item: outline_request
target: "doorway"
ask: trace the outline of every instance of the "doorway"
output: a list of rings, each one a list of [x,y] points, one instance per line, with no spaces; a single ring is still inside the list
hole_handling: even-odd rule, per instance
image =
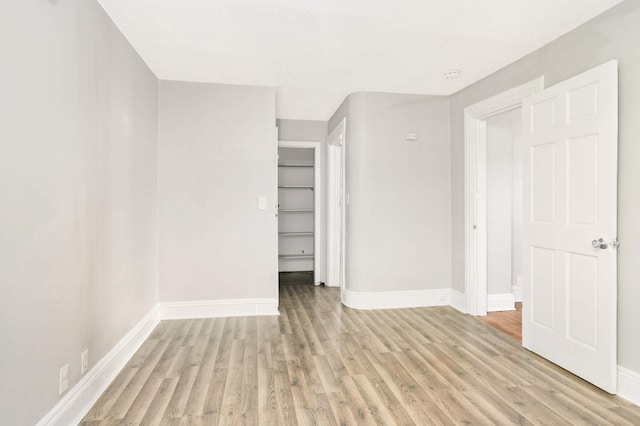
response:
[[[487,118],[486,172],[487,204],[487,312],[515,310],[515,302],[522,302],[521,282],[523,278],[522,265],[522,177],[523,166],[522,147],[522,107],[513,109]]]
[[[278,270],[280,284],[320,284],[320,233],[321,221],[320,196],[322,189],[320,174],[320,142],[279,141],[278,146]]]
[[[327,268],[327,286],[340,287],[342,293],[344,288],[345,265],[345,168],[346,126],[346,118],[344,118],[329,135],[327,140],[328,158],[328,209]]]
[[[473,105],[465,109],[465,278],[466,310],[470,315],[481,316],[487,315],[489,304],[489,289],[488,285],[489,269],[489,256],[488,235],[490,223],[488,217],[487,162],[488,120],[506,113],[517,114],[513,112],[521,107],[523,99],[542,90],[544,83],[543,77],[536,79],[479,103]],[[510,305],[513,310],[514,291],[500,290],[503,296],[492,297],[491,309],[499,310],[501,304]],[[505,274],[502,270],[503,275],[511,282],[511,272]],[[506,288],[512,285],[501,284]],[[511,240],[509,246],[514,245]],[[512,256],[511,249],[508,256]]]
[[[487,232],[487,315],[477,317],[480,321],[512,337],[520,343],[522,342],[522,228],[522,172],[523,168],[522,147],[522,107],[516,108],[493,115],[486,119],[486,190]]]

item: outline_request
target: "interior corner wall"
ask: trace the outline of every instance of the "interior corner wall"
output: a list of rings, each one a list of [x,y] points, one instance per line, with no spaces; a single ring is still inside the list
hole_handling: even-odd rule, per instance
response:
[[[277,181],[277,149],[275,127],[275,88],[161,81],[159,97],[159,216],[160,241],[159,256],[160,302],[261,298],[277,299],[277,226],[275,205]],[[267,197],[267,210],[258,210],[258,197]]]
[[[301,120],[277,119],[278,133],[278,139],[284,141],[301,141],[320,142],[320,178],[322,182],[323,190],[320,196],[320,205],[315,209],[321,211],[321,231],[319,236],[320,240],[320,253],[316,254],[319,265],[326,265],[327,241],[327,165],[327,148],[326,144],[328,123],[326,121],[308,120]],[[316,271],[318,277],[318,281],[326,282],[326,266],[322,270]]]
[[[68,362],[70,389],[80,380],[80,353],[88,348],[90,369],[157,305],[157,208],[156,187],[157,121],[157,79],[96,2],[84,0],[58,1],[11,1],[0,4],[0,37],[2,44],[0,75],[0,300],[4,301],[0,310],[0,425],[33,425],[62,399],[58,394],[58,370]]]
[[[640,310],[636,309],[640,301],[637,260],[640,256],[640,195],[636,185],[640,180],[640,127],[638,119],[640,112],[640,78],[640,49],[637,42],[640,38],[640,3],[635,0],[627,0],[538,50],[450,97],[451,133],[451,180],[453,233],[452,246],[452,276],[454,289],[464,292],[464,108],[543,75],[547,87],[613,59],[619,61],[619,138],[618,199],[618,238],[621,243],[618,255],[618,364],[640,374],[640,341],[637,337],[637,328],[640,323]]]
[[[364,92],[350,95],[329,122],[329,130],[333,129],[343,117],[347,117],[346,154],[346,192],[349,201],[346,207],[346,288],[352,291],[369,293],[415,291],[450,288],[450,232],[449,127],[449,106],[447,97]],[[418,133],[417,141],[406,140],[406,133]]]

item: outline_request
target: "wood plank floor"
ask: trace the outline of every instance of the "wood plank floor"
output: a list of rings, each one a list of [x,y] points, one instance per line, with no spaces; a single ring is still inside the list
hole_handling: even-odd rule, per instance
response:
[[[314,271],[296,271],[294,272],[279,272],[279,284],[282,285],[307,284],[314,285]]]
[[[521,343],[522,341],[522,302],[516,302],[516,310],[512,311],[489,312],[486,316],[478,317],[479,320],[511,336]]]
[[[85,417],[83,425],[157,424],[164,425],[358,425],[362,424],[405,425],[495,425],[640,425],[640,408],[596,388],[522,348],[515,339],[449,307],[367,311],[352,310],[341,305],[339,289],[299,285],[282,285],[281,290],[281,315],[277,317],[249,317],[162,321]]]

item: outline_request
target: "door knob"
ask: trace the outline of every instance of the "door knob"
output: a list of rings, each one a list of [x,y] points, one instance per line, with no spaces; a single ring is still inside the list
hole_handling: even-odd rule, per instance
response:
[[[603,249],[607,249],[609,245],[603,238],[600,238],[600,239],[592,241],[592,247],[595,248]]]

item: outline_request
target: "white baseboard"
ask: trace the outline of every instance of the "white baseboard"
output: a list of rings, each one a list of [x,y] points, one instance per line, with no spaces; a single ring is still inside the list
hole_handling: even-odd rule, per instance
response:
[[[514,296],[511,292],[506,294],[492,294],[488,295],[487,300],[487,312],[502,311],[510,311],[515,310],[515,303]]]
[[[363,310],[380,309],[410,308],[417,307],[444,306],[450,305],[451,292],[450,288],[441,289],[406,291],[378,292],[360,292],[344,289],[342,293],[342,303],[350,308]]]
[[[617,395],[637,405],[640,405],[640,373],[638,373],[620,366],[618,366],[618,384]]]
[[[523,287],[520,285],[516,285],[512,286],[512,292],[515,302],[522,302],[523,298]]]
[[[158,304],[160,316],[163,320],[178,319],[208,318],[219,317],[250,316],[262,316],[279,315],[277,299],[233,299],[201,301],[171,302],[162,302]]]
[[[160,320],[169,319],[181,319],[215,317],[279,315],[277,299],[238,299],[236,300],[220,300],[208,301],[159,303],[108,353],[74,386],[66,394],[36,425],[41,426],[70,425],[79,423],[99,397],[149,336]]]
[[[453,308],[463,313],[468,313],[467,307],[466,298],[465,294],[457,290],[451,289],[450,304]]]
[[[38,422],[36,426],[73,425],[78,424],[97,400],[149,336],[160,320],[157,305],[97,363],[82,378],[76,385],[72,387],[58,403]]]

